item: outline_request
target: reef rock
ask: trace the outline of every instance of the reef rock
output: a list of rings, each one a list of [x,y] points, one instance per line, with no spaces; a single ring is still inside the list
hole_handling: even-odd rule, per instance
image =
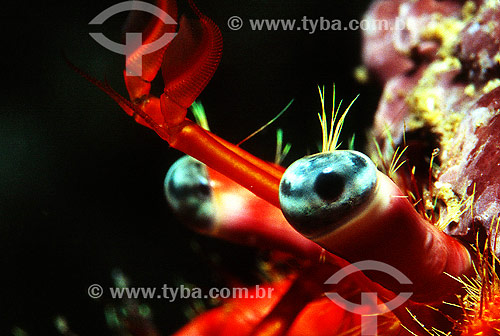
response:
[[[415,167],[413,179],[419,182],[422,200],[428,211],[437,213],[441,227],[449,233],[470,240],[474,239],[476,228],[494,235],[500,208],[500,1],[462,1],[408,0],[388,1],[375,1],[364,18],[375,24],[376,20],[387,20],[389,29],[370,29],[364,33],[363,50],[363,62],[372,77],[385,85],[371,132],[379,145],[380,151],[373,145],[370,150],[371,156],[376,159],[382,154],[384,160],[390,159],[396,147],[409,146],[405,156],[410,168],[397,172],[407,180],[410,169]],[[500,244],[492,240],[499,256]]]

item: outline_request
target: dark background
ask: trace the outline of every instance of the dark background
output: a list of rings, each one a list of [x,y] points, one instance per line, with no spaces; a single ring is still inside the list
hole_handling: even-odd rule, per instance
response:
[[[75,333],[82,335],[109,335],[103,313],[106,306],[115,303],[108,299],[92,300],[86,295],[89,284],[112,285],[112,269],[120,268],[135,286],[156,286],[189,283],[204,287],[224,284],[221,270],[251,282],[255,272],[254,251],[199,236],[187,230],[174,219],[163,198],[163,180],[168,167],[181,155],[149,130],[136,124],[109,98],[70,70],[63,60],[62,51],[77,65],[94,76],[107,79],[120,93],[126,94],[122,80],[123,58],[103,48],[90,38],[88,31],[100,31],[117,42],[125,15],[114,17],[96,30],[86,25],[94,16],[118,1],[89,2],[85,1],[47,1],[35,3],[12,3],[0,13],[2,33],[2,80],[0,116],[0,307],[1,335],[8,334],[17,326],[32,335],[57,334],[53,324],[55,316],[63,315]],[[370,124],[379,92],[375,85],[361,86],[352,77],[353,70],[360,62],[360,31],[319,31],[311,35],[306,32],[250,31],[247,20],[251,18],[296,18],[360,19],[369,2],[360,0],[312,1],[297,0],[289,1],[264,0],[240,2],[199,0],[198,4],[201,10],[218,24],[224,37],[224,51],[221,64],[213,79],[200,98],[206,108],[212,131],[231,141],[238,142],[273,117],[294,97],[295,103],[277,122],[244,145],[246,149],[267,160],[273,160],[276,127],[284,128],[286,140],[294,144],[287,163],[315,150],[321,134],[316,114],[321,110],[316,85],[326,85],[328,97],[333,82],[337,83],[337,95],[348,103],[357,93],[361,94],[346,122],[346,137],[356,130],[358,148],[362,145],[363,129]],[[172,303],[160,300],[145,301],[152,309],[155,323],[165,335],[187,323],[186,311],[193,303],[185,300]],[[225,23],[232,14],[242,17],[246,24],[240,31],[230,31]]]

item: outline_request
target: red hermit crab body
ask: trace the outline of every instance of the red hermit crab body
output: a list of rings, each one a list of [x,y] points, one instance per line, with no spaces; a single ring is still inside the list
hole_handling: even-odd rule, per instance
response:
[[[286,257],[271,255],[271,266],[284,261],[294,265],[285,273],[270,272],[270,282],[264,285],[275,290],[271,297],[256,299],[250,290],[250,297],[229,299],[220,306],[202,314],[179,331],[177,335],[351,335],[465,334],[471,331],[496,330],[494,324],[480,323],[484,315],[467,313],[476,308],[475,303],[490,303],[481,291],[474,302],[460,280],[475,276],[473,261],[481,255],[478,282],[489,280],[490,297],[497,298],[494,264],[478,246],[471,252],[467,244],[452,237],[449,233],[466,234],[474,227],[484,227],[489,234],[494,234],[498,190],[494,167],[498,161],[495,130],[497,105],[495,84],[498,62],[493,45],[497,44],[495,20],[498,6],[494,2],[424,1],[378,1],[373,4],[366,20],[404,21],[404,30],[370,31],[365,34],[364,60],[369,72],[379,78],[385,87],[373,130],[375,138],[371,159],[361,152],[337,150],[338,127],[328,126],[325,114],[321,117],[325,138],[323,152],[298,160],[286,169],[258,158],[204,129],[186,117],[188,110],[215,72],[222,52],[222,38],[217,26],[190,2],[195,18],[178,17],[175,2],[159,1],[157,5],[179,23],[177,38],[161,49],[145,55],[141,48],[127,57],[126,66],[142,65],[142,75],[124,73],[130,100],[124,98],[102,82],[86,77],[110,95],[136,121],[152,129],[172,146],[196,159],[184,158],[173,166],[166,179],[167,198],[178,215],[198,231],[233,242],[286,253]],[[176,30],[154,18],[146,30],[148,41]],[[165,86],[160,98],[150,95],[150,83],[161,68]],[[470,39],[473,31],[481,31],[486,48]],[[344,273],[351,262],[367,272]],[[394,306],[390,304],[404,293],[411,293]],[[445,305],[443,301],[454,302],[458,308]],[[403,167],[398,162],[403,156],[406,161]],[[373,268],[362,268],[369,261]],[[338,273],[345,281],[336,281]],[[381,315],[368,321],[367,316]],[[325,91],[320,91],[323,105]],[[379,161],[378,170],[372,160]]]

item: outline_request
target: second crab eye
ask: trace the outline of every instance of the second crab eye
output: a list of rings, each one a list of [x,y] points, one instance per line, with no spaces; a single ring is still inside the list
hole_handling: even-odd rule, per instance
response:
[[[305,157],[293,163],[285,172],[280,183],[279,194],[281,207],[284,215],[294,228],[307,237],[312,238],[324,235],[338,228],[362,211],[369,202],[377,184],[377,169],[371,160],[365,155],[359,152],[343,150],[321,153]]]
[[[177,160],[167,173],[164,184],[166,197],[168,202],[176,214],[194,228],[201,231],[208,229],[213,224],[215,215],[212,192],[209,178],[206,166],[199,161],[189,156],[184,156]]]

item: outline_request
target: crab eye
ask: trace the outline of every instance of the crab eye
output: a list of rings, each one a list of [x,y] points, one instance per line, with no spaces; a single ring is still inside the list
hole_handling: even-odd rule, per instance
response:
[[[377,169],[371,160],[365,155],[359,152],[346,150],[321,153],[305,157],[293,163],[285,172],[280,182],[279,195],[282,212],[291,225],[298,231],[309,238],[320,237],[340,227],[356,216],[369,204],[377,183]]]
[[[197,230],[204,230],[211,226],[214,220],[214,207],[210,181],[206,167],[203,163],[189,156],[183,156],[173,164],[167,173],[164,184],[166,199],[178,217]]]

